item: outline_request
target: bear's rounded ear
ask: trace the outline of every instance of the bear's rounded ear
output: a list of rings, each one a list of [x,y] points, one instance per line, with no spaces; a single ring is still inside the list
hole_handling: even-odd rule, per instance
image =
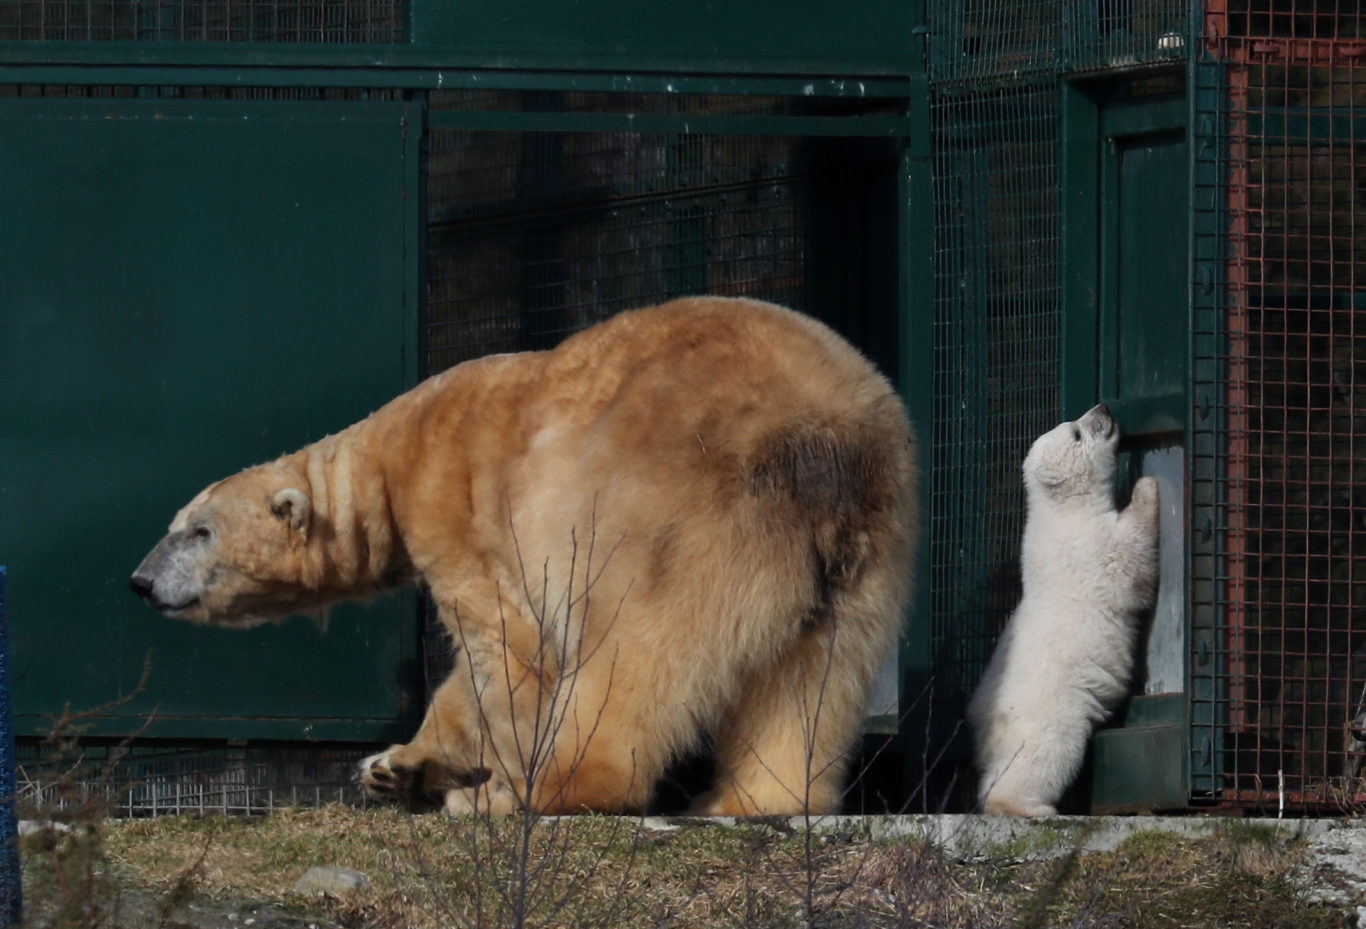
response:
[[[1062,471],[1043,465],[1038,465],[1034,471],[1034,478],[1043,486],[1049,488],[1053,488],[1062,484],[1065,480],[1065,476]]]
[[[271,509],[273,514],[285,521],[293,531],[305,531],[309,523],[311,512],[311,504],[307,495],[297,488],[287,487],[277,491],[271,498]]]

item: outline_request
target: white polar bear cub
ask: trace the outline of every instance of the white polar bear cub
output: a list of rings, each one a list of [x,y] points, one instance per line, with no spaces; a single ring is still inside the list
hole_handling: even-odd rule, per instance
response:
[[[1119,429],[1103,403],[1074,422],[1061,424],[1035,441],[1023,464],[1028,509],[1021,550],[1022,599],[1006,626],[967,712],[975,737],[980,780],[979,803],[986,813],[1032,816],[1054,815],[1056,802],[1079,771],[1091,732],[1128,693],[1141,614],[1154,605],[1158,573],[1158,489],[1152,476],[1137,481],[1129,507],[1118,513],[1113,498]]]

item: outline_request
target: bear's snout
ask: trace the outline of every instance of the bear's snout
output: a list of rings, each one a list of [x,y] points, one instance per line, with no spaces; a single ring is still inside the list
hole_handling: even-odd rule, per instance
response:
[[[153,594],[154,584],[153,579],[134,572],[129,582],[129,586],[132,592],[141,598],[142,600],[150,602]]]
[[[1101,402],[1085,413],[1081,421],[1086,423],[1092,433],[1099,436],[1103,439],[1108,439],[1115,433],[1117,425],[1106,404]]]
[[[184,545],[188,533],[178,532],[164,537],[135,569],[129,580],[129,589],[152,608],[168,616],[183,613],[197,604],[203,592],[203,586],[191,551]]]

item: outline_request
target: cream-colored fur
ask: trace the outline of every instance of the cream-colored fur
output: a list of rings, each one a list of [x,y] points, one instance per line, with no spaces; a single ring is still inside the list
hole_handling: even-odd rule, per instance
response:
[[[699,811],[724,814],[826,812],[838,807],[846,751],[859,726],[874,671],[894,644],[909,589],[913,540],[917,532],[916,467],[904,408],[884,377],[829,329],[792,311],[752,301],[696,298],[620,315],[546,352],[488,357],[435,376],[354,426],[295,453],[214,484],[184,508],[133,578],[133,589],[168,616],[238,626],[379,591],[413,579],[425,584],[459,650],[456,670],[438,690],[415,739],[364,761],[361,780],[373,793],[443,803],[448,810],[533,808],[543,811],[643,809],[665,764],[708,731],[716,738],[720,777]]]
[[[1028,513],[1021,550],[1023,597],[1002,635],[967,713],[976,737],[980,803],[985,812],[1029,816],[1054,814],[1056,803],[1080,769],[1090,734],[1128,693],[1141,614],[1155,603],[1158,566],[1158,491],[1153,477],[1139,479],[1127,509],[1117,513],[1113,500],[1118,429],[1103,404],[1074,422],[1061,425],[1037,439],[1023,464]]]

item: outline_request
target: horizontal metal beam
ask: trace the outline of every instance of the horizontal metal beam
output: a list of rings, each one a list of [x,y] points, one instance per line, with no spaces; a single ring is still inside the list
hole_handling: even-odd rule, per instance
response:
[[[910,135],[911,118],[902,116],[735,116],[662,114],[552,113],[489,111],[430,111],[427,120],[429,129],[508,131],[722,135],[735,136],[803,136],[896,138]]]
[[[1346,107],[1268,107],[1248,111],[1246,117],[1246,135],[1268,144],[1322,144],[1330,142],[1360,142],[1366,139],[1366,122],[1355,109]]]
[[[527,90],[681,94],[762,95],[865,99],[904,98],[909,94],[909,79],[895,76],[705,74],[696,72],[658,73],[579,70],[538,70],[491,67],[451,67],[450,57],[370,47],[301,48],[282,46],[208,46],[170,54],[143,54],[145,47],[121,43],[124,55],[103,53],[103,44],[62,43],[61,54],[51,48],[52,43],[0,42],[0,84],[204,86],[355,87],[438,89]]]

